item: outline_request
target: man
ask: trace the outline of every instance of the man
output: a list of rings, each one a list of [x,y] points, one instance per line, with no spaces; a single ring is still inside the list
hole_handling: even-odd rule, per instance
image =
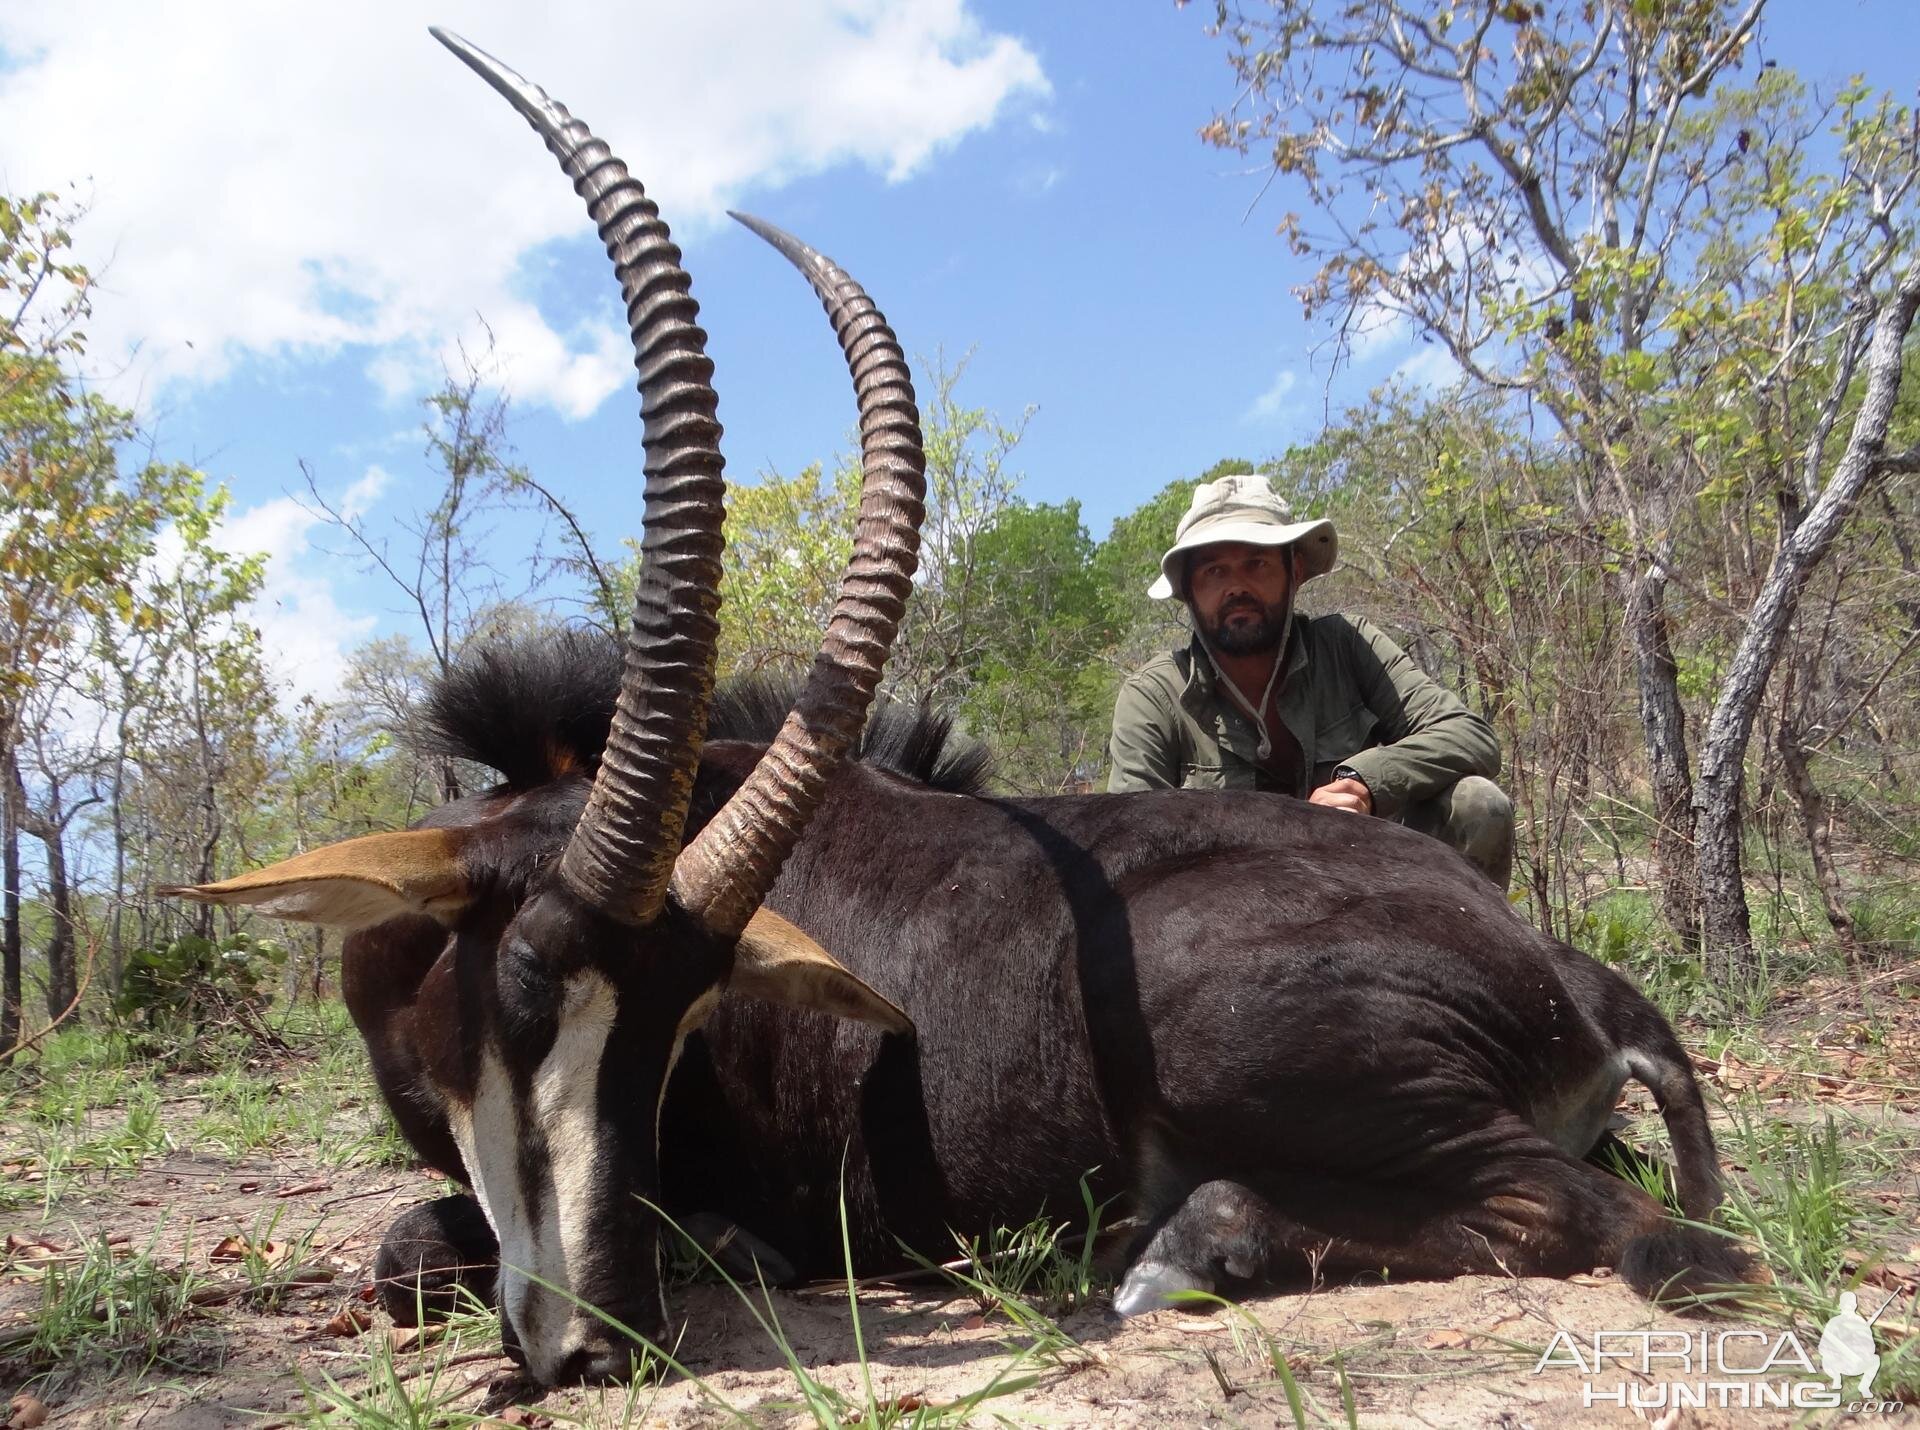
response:
[[[1337,536],[1330,520],[1297,522],[1263,475],[1235,475],[1199,485],[1148,595],[1185,601],[1196,634],[1186,649],[1157,656],[1122,685],[1111,730],[1111,792],[1164,788],[1275,790],[1346,812],[1392,818],[1455,846],[1504,890],[1510,878],[1514,844],[1513,805],[1491,779],[1499,767],[1498,743],[1488,723],[1424,674],[1402,650],[1365,619],[1296,617],[1293,601],[1299,585],[1332,569],[1337,553]]]

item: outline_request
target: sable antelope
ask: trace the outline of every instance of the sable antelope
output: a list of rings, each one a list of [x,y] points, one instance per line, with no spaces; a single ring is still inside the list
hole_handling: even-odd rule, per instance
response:
[[[938,1252],[963,1234],[1077,1203],[1083,1173],[1147,1222],[1115,1304],[1145,1311],[1183,1288],[1238,1288],[1308,1270],[1440,1277],[1474,1271],[1560,1274],[1616,1262],[1643,1291],[1737,1276],[1739,1255],[1586,1162],[1629,1075],[1654,1089],[1672,1133],[1683,1212],[1704,1219],[1719,1200],[1714,1149],[1699,1091],[1671,1028],[1622,977],[1520,922],[1461,858],[1424,835],[1269,795],[1161,793],[1002,800],[984,795],[936,723],[883,720],[895,756],[834,765],[857,740],[910,584],[923,483],[917,416],[899,345],[857,284],[803,244],[750,220],[813,281],[841,337],[858,393],[866,480],[856,549],[812,676],[785,720],[750,743],[726,709],[709,732],[721,507],[719,428],[687,279],[653,206],[606,148],[541,91],[459,40],[435,32],[533,122],[587,201],[623,284],[641,377],[647,458],[643,585],[624,652],[580,636],[485,651],[442,683],[431,703],[441,747],[498,769],[501,785],[438,810],[414,830],[346,841],[231,880],[173,892],[349,929],[343,981],[382,1089],[413,1146],[478,1199],[437,1204],[402,1221],[396,1240],[445,1244],[445,1263],[498,1250],[503,1335],[544,1383],[624,1375],[628,1350],[582,1302],[655,1336],[664,1333],[655,1206],[725,1217],[799,1274],[839,1269],[842,1194],[860,1270],[899,1265],[899,1242]]]

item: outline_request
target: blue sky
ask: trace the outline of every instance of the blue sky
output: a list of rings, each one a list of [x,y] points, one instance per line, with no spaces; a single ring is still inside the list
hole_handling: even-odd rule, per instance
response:
[[[486,318],[508,346],[517,456],[579,506],[604,549],[637,524],[638,421],[616,291],[581,209],[530,130],[425,34],[428,22],[446,23],[527,73],[590,122],[650,187],[684,245],[716,361],[730,475],[793,471],[846,445],[852,398],[826,324],[799,277],[719,210],[739,206],[788,228],[845,264],[877,297],[912,354],[974,354],[959,396],[1008,417],[1038,407],[1015,463],[1032,500],[1079,499],[1094,535],[1163,485],[1228,455],[1267,457],[1319,430],[1330,378],[1288,288],[1305,276],[1272,229],[1293,198],[1194,134],[1232,94],[1224,45],[1203,32],[1210,5],[870,0],[580,5],[568,13],[603,16],[561,27],[502,0],[338,4],[299,22],[260,5],[97,0],[81,29],[64,3],[11,0],[0,14],[0,178],[13,192],[78,183],[94,207],[81,233],[82,255],[104,271],[93,358],[109,391],[137,404],[162,456],[196,462],[235,493],[234,544],[271,551],[274,575],[258,615],[280,670],[301,689],[330,691],[344,650],[377,631],[405,628],[390,593],[333,554],[290,500],[304,459],[335,498],[352,497],[375,523],[426,500],[417,403],[447,346]],[[1762,50],[1814,81],[1859,71],[1910,96],[1920,65],[1920,8],[1906,0],[1773,0]],[[1403,367],[1432,378],[1432,350],[1401,341],[1331,381],[1336,410]]]

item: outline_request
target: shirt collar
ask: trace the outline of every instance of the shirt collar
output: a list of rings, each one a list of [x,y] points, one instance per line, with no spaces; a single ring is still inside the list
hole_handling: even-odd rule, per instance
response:
[[[1212,700],[1217,695],[1213,661],[1202,638],[1197,631],[1190,637],[1187,681],[1182,693],[1184,698],[1203,702]],[[1280,699],[1301,688],[1295,679],[1309,664],[1308,644],[1303,630],[1310,618],[1297,614],[1290,634],[1285,678],[1280,687]]]

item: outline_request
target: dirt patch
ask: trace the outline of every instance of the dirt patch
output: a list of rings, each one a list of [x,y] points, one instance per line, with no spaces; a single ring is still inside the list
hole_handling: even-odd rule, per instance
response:
[[[114,1365],[96,1356],[44,1369],[33,1387],[64,1427],[148,1426],[192,1430],[308,1419],[331,1379],[347,1396],[395,1399],[388,1377],[450,1418],[525,1398],[522,1422],[548,1416],[594,1425],[812,1424],[801,1382],[753,1311],[774,1319],[806,1374],[856,1407],[872,1401],[902,1412],[948,1410],[978,1394],[977,1419],[1077,1425],[1258,1425],[1295,1423],[1276,1357],[1293,1378],[1308,1422],[1346,1423],[1345,1396],[1361,1425],[1551,1427],[1644,1417],[1582,1401],[1585,1378],[1564,1363],[1535,1374],[1540,1357],[1562,1330],[1586,1347],[1597,1330],[1701,1329],[1657,1312],[1608,1277],[1568,1282],[1470,1277],[1447,1283],[1344,1287],[1250,1301],[1237,1311],[1163,1312],[1126,1322],[1097,1309],[1062,1320],[1060,1342],[1036,1348],[1010,1321],[940,1287],[872,1287],[861,1290],[858,1342],[843,1285],[777,1292],[756,1308],[723,1286],[685,1286],[673,1298],[684,1325],[678,1357],[697,1385],[670,1373],[649,1388],[521,1396],[489,1325],[427,1341],[393,1329],[364,1300],[371,1259],[386,1225],[404,1206],[445,1189],[417,1172],[324,1169],[287,1156],[228,1163],[203,1157],[173,1157],[68,1200],[48,1222],[33,1214],[8,1218],[15,1240],[37,1237],[64,1257],[98,1236],[190,1275],[206,1294],[155,1359]],[[33,1316],[47,1267],[20,1259],[0,1284],[0,1329]],[[1792,1415],[1688,1411],[1687,1425],[1791,1423]],[[1623,1379],[1651,1397],[1659,1376],[1612,1374],[1603,1389]],[[234,1237],[271,1263],[265,1270],[235,1258]],[[3,1379],[9,1396],[25,1379],[18,1370]]]
[[[336,1322],[343,1311],[366,1306],[363,1289],[375,1249],[389,1222],[405,1205],[441,1190],[439,1182],[412,1171],[331,1168],[293,1156],[232,1159],[178,1154],[128,1174],[104,1177],[60,1200],[46,1216],[37,1208],[0,1216],[9,1253],[0,1285],[0,1385],[9,1397],[25,1383],[56,1412],[53,1425],[257,1425],[260,1410],[287,1414],[307,1405],[298,1378],[321,1384],[321,1369],[344,1360],[358,1373],[364,1354],[344,1353]],[[99,1334],[82,1336],[51,1358],[19,1343],[23,1331],[47,1319],[48,1277],[83,1285],[109,1252],[123,1269],[122,1305],[108,1309],[112,1282],[94,1299]],[[135,1331],[115,1332],[114,1322],[135,1327],[150,1316],[155,1324],[150,1351]],[[132,1302],[152,1293],[167,1309]],[[131,1338],[137,1345],[129,1354],[113,1350]]]
[[[763,1305],[709,1284],[674,1291],[682,1367],[636,1389],[536,1394],[517,1384],[491,1318],[473,1318],[428,1339],[394,1329],[369,1305],[369,1267],[385,1229],[405,1206],[445,1193],[445,1183],[412,1169],[362,1164],[344,1153],[377,1122],[360,1063],[347,1057],[358,1092],[308,1098],[323,1133],[284,1132],[275,1152],[224,1157],[194,1139],[210,1104],[194,1082],[144,1089],[172,1151],[145,1154],[128,1168],[67,1171],[52,1197],[0,1215],[0,1409],[23,1388],[47,1403],[53,1427],[146,1426],[185,1430],[317,1422],[330,1401],[357,1402],[360,1424],[468,1425],[489,1411],[513,1424],[657,1425],[812,1424],[877,1405],[882,1423],[1021,1423],[1112,1426],[1347,1424],[1373,1426],[1786,1425],[1804,1417],[1791,1409],[1689,1408],[1676,1417],[1592,1399],[1592,1392],[1655,1404],[1671,1381],[1698,1382],[1701,1357],[1648,1372],[1629,1361],[1584,1374],[1566,1347],[1590,1353],[1595,1332],[1668,1332],[1667,1350],[1743,1326],[1660,1314],[1604,1273],[1566,1282],[1475,1277],[1444,1283],[1328,1287],[1201,1314],[1163,1312],[1124,1323],[1099,1307],[1064,1318],[1055,1335],[1024,1327],[943,1285],[877,1285],[860,1290],[857,1329],[843,1285],[774,1292]],[[1834,1125],[1888,1228],[1920,1226],[1920,1100],[1909,1095],[1920,999],[1808,987],[1758,1039],[1777,1056],[1749,1061],[1737,1049],[1699,1060],[1704,1080],[1733,1104],[1783,1127]],[[110,1252],[116,1273],[145,1268],[132,1290],[111,1279],[83,1310],[93,1318],[51,1355],[32,1341],[47,1315],[50,1277],[75,1285]],[[7,1148],[11,1110],[0,1113],[0,1188],[25,1203],[47,1172]],[[1902,1286],[1910,1231],[1892,1238],[1861,1289]],[[291,1087],[297,1068],[258,1070],[263,1085]],[[88,1116],[90,1134],[111,1130],[115,1117]],[[1725,1136],[1722,1152],[1738,1174],[1737,1139]],[[1745,1327],[1776,1345],[1777,1324]],[[1769,1384],[1807,1379],[1789,1364]],[[1564,1332],[1554,1364],[1536,1369]]]

